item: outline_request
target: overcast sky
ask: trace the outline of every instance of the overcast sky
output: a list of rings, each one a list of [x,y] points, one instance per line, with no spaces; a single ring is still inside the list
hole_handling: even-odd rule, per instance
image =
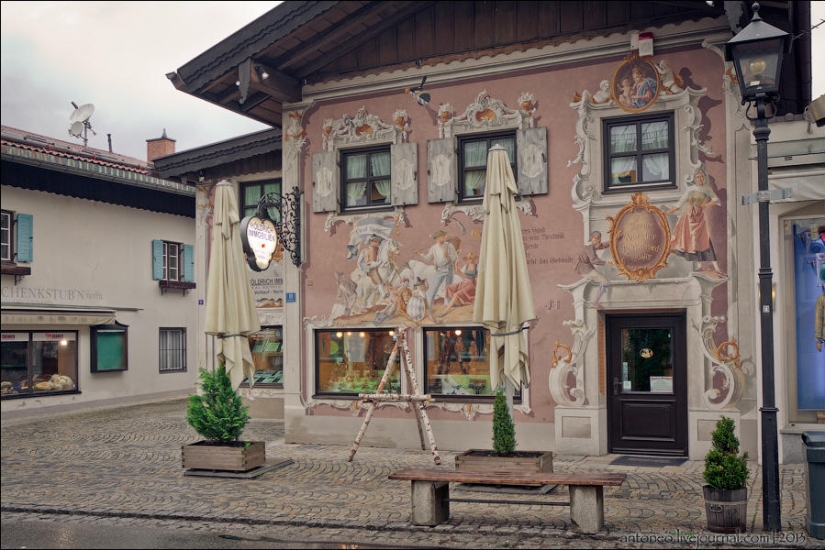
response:
[[[165,129],[169,138],[176,139],[176,151],[183,151],[265,129],[264,125],[176,90],[166,76],[277,5],[275,1],[165,2],[70,2],[2,1],[2,65],[2,124],[67,141],[83,142],[68,135],[73,102],[80,106],[91,103],[96,107],[90,121],[96,136],[88,132],[89,146],[108,150],[107,133],[112,135],[112,147],[115,152],[142,159],[146,159],[146,140],[160,137]],[[825,24],[813,30],[814,99],[825,92]],[[825,18],[825,2],[817,1],[811,3],[813,25]]]

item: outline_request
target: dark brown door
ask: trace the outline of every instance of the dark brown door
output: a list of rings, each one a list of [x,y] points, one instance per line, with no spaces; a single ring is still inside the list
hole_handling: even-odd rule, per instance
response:
[[[609,429],[608,445],[611,453],[687,456],[687,376],[685,315],[669,313],[665,314],[626,314],[606,316],[607,354],[608,425]]]

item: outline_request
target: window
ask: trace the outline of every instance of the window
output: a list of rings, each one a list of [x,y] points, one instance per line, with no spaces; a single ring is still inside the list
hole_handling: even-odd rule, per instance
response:
[[[195,288],[194,277],[194,246],[165,240],[153,240],[152,244],[153,264],[153,279],[160,281],[161,287],[181,288],[185,290]]]
[[[180,372],[186,372],[187,368],[186,360],[187,356],[186,341],[186,328],[160,328],[159,335],[159,373]]]
[[[514,130],[509,132],[491,133],[480,135],[465,135],[459,137],[459,195],[458,202],[483,201],[486,179],[486,172],[488,152],[491,147],[496,144],[502,145],[507,151],[514,174],[518,174],[516,163],[516,134]]]
[[[343,172],[342,183],[343,211],[355,210],[365,207],[375,207],[390,206],[392,202],[391,189],[391,158],[390,145],[352,151],[351,150],[342,152],[342,160]]]
[[[255,215],[256,213],[259,201],[265,194],[272,193],[281,194],[281,179],[256,182],[247,182],[241,184],[241,211],[240,215],[241,219]],[[267,216],[276,223],[280,223],[280,213],[277,207],[273,206],[267,208]]]
[[[26,263],[33,261],[33,215],[18,213],[3,209],[0,213],[0,260],[2,264],[2,274],[14,275],[16,285],[20,277],[31,274],[31,267],[16,265],[21,262]]]
[[[424,350],[425,364],[424,368],[425,386],[424,393],[442,397],[459,396],[463,399],[476,399],[493,400],[497,389],[491,387],[489,355],[490,347],[490,334],[486,329],[474,327],[449,328],[424,328]],[[521,399],[521,392],[520,388],[515,391],[515,398]]]
[[[283,352],[282,329],[279,325],[274,327],[262,327],[262,330],[249,337],[249,342],[252,353],[254,368],[254,385],[273,385],[279,387],[283,387]],[[245,378],[243,383],[248,384],[249,380]]]
[[[0,368],[0,384],[2,388],[2,398],[48,395],[77,392],[78,368],[77,331],[57,332],[31,332],[23,331],[9,332],[3,331],[2,336]]]
[[[104,325],[92,326],[90,330],[91,352],[91,372],[95,373],[100,372],[123,371],[128,369],[128,356],[127,333],[128,326],[117,323],[113,325]]]
[[[395,331],[372,329],[355,329],[351,330],[330,330],[316,331],[315,336],[316,376],[316,394],[353,397],[360,393],[375,393],[386,369],[391,354],[395,345]],[[400,353],[395,356],[395,364],[390,377],[382,392],[399,394],[401,390],[400,367]]]
[[[623,118],[604,121],[605,165],[605,192],[616,191],[626,192],[634,190],[676,188],[675,174],[673,116],[671,113],[631,119]]]

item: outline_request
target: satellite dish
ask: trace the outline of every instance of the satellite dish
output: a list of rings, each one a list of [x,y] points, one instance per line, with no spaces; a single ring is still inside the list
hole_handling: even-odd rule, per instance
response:
[[[69,121],[72,123],[78,122],[83,123],[87,121],[90,118],[94,111],[94,105],[90,103],[91,104],[86,104],[79,107],[72,103],[75,108],[75,110],[70,117]]]
[[[81,137],[83,133],[84,128],[84,124],[80,121],[76,121],[71,124],[69,132],[72,136],[77,137]]]

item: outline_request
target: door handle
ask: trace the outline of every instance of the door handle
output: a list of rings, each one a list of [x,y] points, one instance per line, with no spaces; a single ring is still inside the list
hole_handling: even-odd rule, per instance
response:
[[[622,383],[621,382],[618,378],[614,377],[613,386],[613,392],[614,396],[618,396],[619,395]]]

